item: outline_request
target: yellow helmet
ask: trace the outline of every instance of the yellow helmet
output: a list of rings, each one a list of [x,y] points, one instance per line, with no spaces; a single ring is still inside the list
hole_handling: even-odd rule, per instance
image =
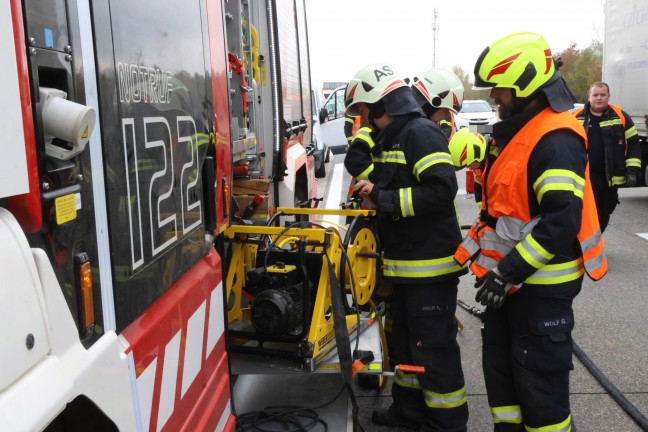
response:
[[[460,110],[463,102],[464,88],[463,84],[457,75],[444,69],[436,68],[427,71],[421,79],[415,78],[412,86],[414,96],[422,107],[427,102],[434,108],[447,108],[456,113]]]
[[[474,71],[475,77],[474,89],[484,89],[496,87],[515,89],[517,97],[528,97],[536,91],[555,79],[556,71],[550,47],[544,38],[540,34],[529,32],[521,32],[506,36],[486,47],[476,62]]]
[[[360,114],[357,108],[356,103],[363,102],[369,104],[377,102],[385,96],[398,88],[407,86],[404,80],[402,80],[394,67],[388,64],[375,64],[366,67],[357,72],[347,86],[345,92],[345,105],[347,112],[351,115],[356,116]]]
[[[468,128],[462,128],[454,134],[449,143],[449,150],[454,164],[457,169],[465,167],[474,162],[482,162],[486,155],[487,144],[484,136],[478,133],[470,132]]]

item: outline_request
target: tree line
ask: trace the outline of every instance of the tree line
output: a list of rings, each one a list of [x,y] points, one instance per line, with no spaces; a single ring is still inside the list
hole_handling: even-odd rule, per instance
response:
[[[560,69],[561,74],[580,103],[587,103],[589,87],[594,82],[601,81],[602,75],[602,67],[603,45],[600,41],[594,40],[590,45],[582,49],[578,49],[576,43],[574,43],[564,50],[553,54],[555,58],[561,58],[562,62]],[[471,75],[458,65],[451,70],[460,78],[464,85],[464,100],[483,99],[493,103],[489,96],[489,90],[474,90]]]

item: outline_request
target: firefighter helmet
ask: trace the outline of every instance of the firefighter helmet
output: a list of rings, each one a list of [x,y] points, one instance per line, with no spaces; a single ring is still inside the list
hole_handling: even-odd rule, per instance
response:
[[[482,134],[470,132],[467,128],[463,128],[454,134],[449,143],[449,149],[454,165],[458,169],[468,166],[474,162],[481,162],[485,159],[487,145],[486,140]]]
[[[377,102],[385,96],[398,88],[408,86],[405,82],[399,75],[394,67],[388,64],[375,64],[366,67],[357,72],[347,86],[345,92],[345,105],[348,114],[355,116],[360,114],[357,108],[357,103],[362,102],[369,104]]]
[[[550,47],[544,38],[540,34],[529,32],[520,32],[503,37],[485,48],[476,62],[474,71],[475,77],[474,89],[484,89],[496,87],[514,89],[517,97],[523,98],[529,96],[559,76],[556,71]]]
[[[444,69],[434,68],[426,72],[421,79],[415,79],[412,86],[415,97],[421,106],[428,102],[433,108],[446,108],[456,113],[461,109],[463,100],[464,88],[463,84],[457,75]]]

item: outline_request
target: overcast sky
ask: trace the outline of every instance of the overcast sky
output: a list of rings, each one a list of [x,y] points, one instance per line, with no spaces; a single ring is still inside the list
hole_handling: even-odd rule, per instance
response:
[[[435,8],[437,13],[437,67],[451,68],[457,65],[472,74],[476,59],[488,44],[507,34],[520,31],[532,31],[542,34],[550,45],[554,53],[563,50],[573,43],[579,48],[585,48],[594,40],[603,41],[604,19],[604,0],[544,0],[540,1],[518,0],[446,0],[442,1],[422,0],[306,0],[313,86],[320,88],[323,82],[348,81],[359,69],[376,62],[392,63],[402,76],[420,76],[434,65],[434,38],[433,25]]]

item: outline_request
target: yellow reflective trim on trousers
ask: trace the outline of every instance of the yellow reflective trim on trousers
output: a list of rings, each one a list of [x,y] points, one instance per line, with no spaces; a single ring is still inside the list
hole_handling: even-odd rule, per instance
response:
[[[437,153],[432,153],[425,156],[415,163],[413,169],[413,173],[418,180],[420,180],[420,174],[424,171],[431,166],[441,163],[447,163],[453,165],[452,159],[450,154],[443,152],[435,152]]]
[[[401,211],[401,215],[404,217],[415,216],[412,199],[412,188],[404,188],[399,190],[399,199]]]
[[[623,176],[613,176],[610,183],[611,183],[612,186],[617,186],[624,185],[625,183],[625,177]]]
[[[641,159],[637,158],[628,158],[627,160],[626,158],[625,164],[626,168],[629,167],[634,167],[641,168]]]
[[[357,180],[363,180],[367,178],[372,171],[373,173],[374,167],[374,166],[372,163],[368,168],[358,175],[356,177]]]
[[[582,199],[584,190],[585,180],[572,171],[560,169],[551,169],[544,172],[536,181],[533,186],[538,202],[541,203],[543,195],[548,191],[554,190],[570,191],[574,193],[574,195]]]
[[[567,418],[567,419],[560,423],[553,425],[544,426],[539,428],[533,428],[525,425],[525,430],[528,432],[570,432],[572,429],[572,424],[571,413]]]
[[[491,412],[493,419],[494,423],[503,423],[522,424],[522,415],[520,405],[516,405],[512,406],[491,407]]]
[[[584,274],[584,270],[582,258],[565,263],[555,264],[548,264],[542,267],[523,282],[526,283],[541,285],[551,285],[563,283],[575,280],[582,276]]]
[[[556,256],[550,253],[545,249],[532,237],[530,232],[521,242],[517,244],[515,248],[521,256],[528,264],[537,269],[548,263],[548,262]]]
[[[459,265],[452,256],[442,258],[423,260],[406,260],[384,259],[384,275],[395,277],[418,278],[439,276],[454,273],[459,271],[466,266]]]
[[[403,151],[395,150],[397,151],[384,151],[382,152],[382,156],[383,162],[388,163],[406,164],[406,161],[405,156]]]
[[[467,403],[466,390],[464,387],[454,392],[443,394],[433,392],[422,387],[425,402],[428,407],[433,408],[454,408],[463,405]]]
[[[396,371],[394,378],[394,382],[403,387],[415,389],[421,389],[418,379],[417,374],[409,374],[401,372],[400,369]]]

